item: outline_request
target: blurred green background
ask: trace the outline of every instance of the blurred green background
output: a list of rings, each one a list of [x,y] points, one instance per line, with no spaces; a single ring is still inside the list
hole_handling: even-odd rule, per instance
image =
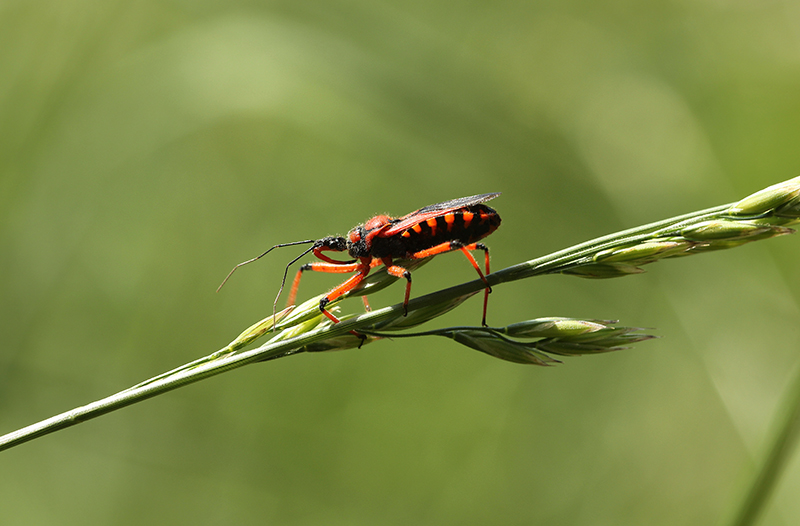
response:
[[[285,263],[299,251],[286,249],[240,271],[218,295],[213,291],[231,267],[276,243],[343,233],[378,212],[400,215],[434,202],[477,193],[503,191],[493,203],[505,222],[488,240],[495,270],[610,232],[730,201],[800,173],[800,4],[757,0],[398,2],[350,0],[1,1],[0,6],[0,434],[100,398],[217,349],[270,311]],[[543,316],[619,319],[626,325],[650,327],[663,338],[611,355],[577,358],[549,369],[504,363],[442,339],[383,341],[359,350],[293,357],[240,369],[0,453],[0,507],[5,524],[165,524],[406,525],[410,524],[709,525],[731,512],[765,447],[782,394],[799,362],[800,238],[784,237],[729,251],[659,263],[643,275],[602,282],[555,275],[497,287],[490,300],[489,322],[497,325]],[[795,455],[760,524],[788,525],[800,523],[800,460]],[[458,254],[441,256],[416,273],[413,295],[474,279],[474,272]],[[481,302],[474,298],[437,325],[478,323]],[[339,283],[338,276],[308,275],[301,286],[301,300]],[[377,306],[400,302],[403,288],[397,284],[372,299]],[[343,307],[361,309],[357,298]]]

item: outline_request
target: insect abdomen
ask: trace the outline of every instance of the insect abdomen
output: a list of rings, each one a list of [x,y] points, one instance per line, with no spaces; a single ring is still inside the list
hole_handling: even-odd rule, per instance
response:
[[[477,241],[489,235],[499,227],[502,220],[495,210],[483,204],[477,204],[450,211],[438,216],[429,218],[397,234],[387,237],[376,236],[372,241],[372,257],[380,257],[389,256],[397,258],[403,258],[408,257],[415,253],[449,241],[458,241],[466,245]]]

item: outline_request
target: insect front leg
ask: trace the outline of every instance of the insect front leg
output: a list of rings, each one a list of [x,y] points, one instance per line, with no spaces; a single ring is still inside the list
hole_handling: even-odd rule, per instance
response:
[[[362,258],[359,263],[353,264],[356,268],[352,269],[358,272],[343,283],[332,290],[324,297],[320,301],[320,309],[323,314],[335,323],[339,323],[339,319],[325,309],[327,304],[344,294],[352,290],[369,274],[371,267],[371,258]],[[314,263],[310,265],[317,265],[312,270],[337,273],[346,271],[337,269],[342,265],[334,265],[323,263]]]
[[[357,271],[361,263],[351,262],[353,263],[325,262],[315,262],[303,265],[299,268],[295,276],[287,302],[287,306],[294,305],[300,280],[304,271],[313,271],[331,273],[348,273]]]

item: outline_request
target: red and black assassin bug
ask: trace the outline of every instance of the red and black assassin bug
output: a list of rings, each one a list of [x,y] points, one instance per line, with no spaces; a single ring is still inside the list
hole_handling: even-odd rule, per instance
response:
[[[443,202],[427,206],[400,218],[392,218],[385,215],[378,215],[353,228],[346,237],[331,236],[316,240],[307,240],[276,245],[255,258],[236,265],[225,279],[222,285],[238,267],[257,260],[276,248],[301,244],[313,243],[310,247],[287,265],[275,305],[284,287],[290,266],[310,252],[322,261],[305,264],[298,269],[288,299],[288,305],[294,304],[300,279],[304,270],[332,273],[356,273],[343,283],[330,291],[320,302],[320,311],[336,324],[340,320],[324,308],[327,304],[355,288],[369,273],[373,267],[384,264],[389,274],[407,280],[403,306],[406,315],[411,290],[411,274],[407,269],[394,263],[395,259],[421,259],[457,250],[463,252],[486,285],[484,300],[482,323],[486,326],[488,295],[491,289],[485,276],[470,251],[483,250],[485,255],[485,272],[489,275],[489,252],[487,247],[477,241],[489,235],[499,227],[501,219],[497,212],[483,203],[497,197],[501,193],[487,193]],[[347,261],[334,260],[322,252],[347,252],[352,259]]]

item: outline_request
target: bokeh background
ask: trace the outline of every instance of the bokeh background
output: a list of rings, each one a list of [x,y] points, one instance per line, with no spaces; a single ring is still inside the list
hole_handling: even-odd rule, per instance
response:
[[[501,190],[493,204],[505,222],[488,240],[495,270],[613,231],[731,201],[800,173],[800,3],[788,1],[740,0],[401,2],[352,0],[222,1],[4,0],[0,3],[0,434],[103,397],[220,348],[251,323],[269,314],[285,263],[298,252],[287,248],[239,272],[218,295],[213,291],[231,267],[274,244],[341,233],[378,212],[401,215],[436,201]],[[357,350],[286,358],[240,369],[17,447],[0,455],[0,507],[5,524],[165,524],[406,525],[411,524],[712,525],[732,512],[765,449],[782,396],[799,362],[800,237],[783,237],[724,252],[658,263],[642,275],[601,282],[555,275],[501,286],[491,295],[489,321],[498,325],[543,316],[619,319],[626,325],[650,327],[663,338],[611,355],[570,359],[556,368],[539,368],[501,362],[443,339],[385,341]],[[787,525],[800,523],[800,460],[793,458],[760,524]],[[475,278],[473,269],[458,254],[441,256],[415,274],[414,295]],[[474,298],[437,325],[478,323],[481,302]],[[337,284],[338,276],[308,275],[300,288],[303,299]],[[375,306],[399,302],[403,288],[397,284],[372,299]],[[343,307],[361,309],[357,298]]]

